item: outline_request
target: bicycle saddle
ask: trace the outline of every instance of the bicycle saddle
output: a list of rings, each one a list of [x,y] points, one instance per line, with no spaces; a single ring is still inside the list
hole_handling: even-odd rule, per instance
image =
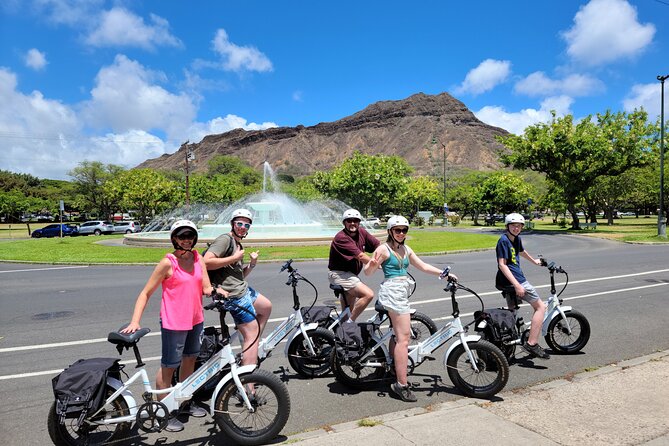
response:
[[[382,318],[388,315],[388,311],[385,308],[379,301],[378,298],[375,303],[375,308],[374,306],[375,311],[377,311]]]
[[[110,332],[107,339],[109,343],[126,346],[130,346],[136,343],[140,339],[151,331],[149,328],[142,328],[133,333],[120,333],[120,331],[128,325],[126,325],[119,328],[119,330],[114,332]]]

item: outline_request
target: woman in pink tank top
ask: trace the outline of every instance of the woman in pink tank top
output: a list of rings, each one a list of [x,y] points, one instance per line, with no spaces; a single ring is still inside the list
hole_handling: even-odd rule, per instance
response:
[[[199,353],[204,319],[202,300],[203,294],[211,294],[213,290],[202,257],[193,248],[197,242],[197,227],[189,220],[180,220],[171,225],[170,238],[175,249],[172,253],[168,253],[158,264],[137,299],[130,324],[120,332],[131,333],[140,328],[140,321],[149,299],[158,287],[162,284],[162,295],[160,315],[162,348],[161,366],[157,374],[156,387],[161,390],[170,387],[175,370],[180,366],[179,378],[181,382],[193,373],[196,359]],[[168,423],[167,430],[178,431],[183,429],[182,423],[173,416]],[[188,409],[192,416],[205,416],[207,411],[191,404]]]

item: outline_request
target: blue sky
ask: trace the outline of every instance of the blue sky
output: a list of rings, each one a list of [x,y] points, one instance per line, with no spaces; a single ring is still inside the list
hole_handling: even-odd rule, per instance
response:
[[[71,179],[66,173],[84,159],[133,167],[148,158],[174,152],[186,139],[196,143],[208,134],[225,132],[234,128],[261,129],[276,126],[310,125],[342,119],[377,101],[403,99],[415,93],[437,94],[446,91],[461,101],[484,122],[521,134],[525,126],[550,119],[550,110],[580,118],[608,110],[629,111],[643,106],[654,120],[660,113],[660,83],[655,76],[669,74],[669,0],[511,1],[348,1],[208,1],[2,0],[0,12],[0,169],[28,173],[42,178]]]

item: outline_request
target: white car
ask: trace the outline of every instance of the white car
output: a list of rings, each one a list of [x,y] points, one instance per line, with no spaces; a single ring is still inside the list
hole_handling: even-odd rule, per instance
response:
[[[97,236],[104,234],[111,234],[114,232],[114,228],[113,224],[107,221],[89,221],[80,225],[78,235],[88,235],[93,234]]]
[[[381,222],[379,218],[377,217],[373,217],[371,218],[365,219],[364,223],[366,223],[364,224],[373,228],[380,228],[381,224]]]
[[[123,233],[128,234],[133,233],[140,232],[141,228],[138,222],[130,221],[123,221],[119,222],[114,222],[114,233]]]

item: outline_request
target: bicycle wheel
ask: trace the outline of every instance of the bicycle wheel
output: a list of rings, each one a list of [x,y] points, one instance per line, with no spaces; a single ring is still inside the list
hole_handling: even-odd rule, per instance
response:
[[[409,340],[409,347],[416,345],[426,339],[437,331],[437,327],[433,320],[428,316],[420,312],[416,312],[411,315],[411,332]]]
[[[284,427],[289,417],[291,406],[288,390],[283,382],[277,377],[268,371],[257,369],[251,373],[240,376],[241,382],[246,389],[253,389],[253,395],[249,395],[254,411],[250,412],[245,406],[236,386],[232,380],[225,385],[216,398],[214,409],[214,417],[219,427],[235,444],[246,445],[255,445],[264,444],[275,438]]]
[[[130,415],[128,404],[120,395],[108,404],[93,418],[87,417],[78,429],[76,425],[78,418],[66,418],[63,424],[59,424],[56,409],[56,402],[53,403],[49,412],[47,422],[49,435],[53,443],[57,446],[69,446],[88,445],[107,444],[113,442],[119,442],[126,438],[132,423],[128,422],[116,424],[95,424],[96,421],[123,416]],[[115,389],[106,384],[106,398],[112,395]]]
[[[386,374],[386,358],[380,347],[372,354],[361,361],[354,359],[343,361],[337,354],[335,349],[332,350],[331,359],[331,367],[336,380],[345,386],[357,389],[368,389],[370,385],[380,382]],[[379,365],[369,365],[375,363]]]
[[[335,343],[335,338],[332,332],[324,328],[319,327],[306,333],[311,342],[315,352],[315,356],[311,355],[304,336],[300,334],[294,338],[288,349],[288,360],[292,368],[300,375],[309,378],[324,376],[330,371],[330,354],[334,347]]]
[[[565,311],[566,321],[559,315],[552,319],[549,324],[547,333],[545,339],[548,345],[555,351],[565,353],[575,353],[580,351],[588,342],[590,335],[590,326],[588,320],[583,314],[575,310]],[[568,333],[568,326],[571,330],[571,334]]]
[[[499,349],[489,342],[482,340],[467,343],[476,364],[478,371],[473,368],[468,354],[462,344],[458,345],[451,353],[447,360],[448,375],[455,386],[467,396],[481,398],[488,398],[500,392],[505,386],[509,377],[509,368],[507,359]]]

